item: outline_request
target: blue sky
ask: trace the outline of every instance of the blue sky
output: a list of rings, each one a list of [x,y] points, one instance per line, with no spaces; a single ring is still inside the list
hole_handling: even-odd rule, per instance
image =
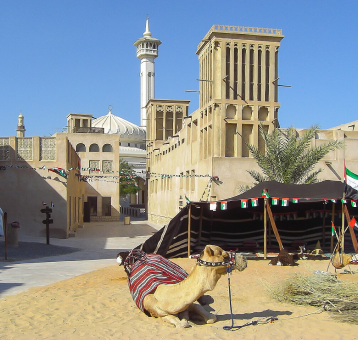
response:
[[[109,105],[113,106],[113,113],[136,124],[140,122],[140,85],[139,81],[140,61],[136,57],[136,50],[133,44],[144,33],[146,16],[150,15],[150,29],[154,37],[162,41],[156,61],[156,98],[191,100],[190,113],[198,108],[198,94],[184,91],[198,89],[197,79],[199,72],[196,47],[213,24],[273,28],[281,28],[285,37],[281,43],[279,59],[279,75],[281,84],[292,85],[292,88],[280,88],[279,99],[281,106],[279,117],[281,127],[294,126],[301,129],[318,123],[321,128],[328,128],[358,119],[355,110],[355,100],[358,87],[358,71],[357,66],[358,2],[353,0],[335,1],[262,0],[256,1],[231,0],[131,1],[107,0],[0,0],[0,136],[11,136],[16,134],[17,117],[21,110],[24,116],[27,136],[46,136],[62,131],[66,125],[66,116],[70,113],[89,113],[96,117],[107,114]]]

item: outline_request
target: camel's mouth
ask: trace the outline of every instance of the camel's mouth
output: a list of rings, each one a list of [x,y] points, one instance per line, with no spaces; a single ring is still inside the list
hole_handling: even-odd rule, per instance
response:
[[[243,271],[247,266],[247,260],[243,255],[239,253],[235,253],[235,257],[234,255],[235,261],[233,267],[233,269],[240,270],[238,271]]]

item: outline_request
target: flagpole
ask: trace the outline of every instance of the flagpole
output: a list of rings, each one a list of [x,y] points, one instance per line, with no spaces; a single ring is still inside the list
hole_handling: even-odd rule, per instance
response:
[[[341,243],[342,241],[341,245],[342,253],[344,252],[344,239],[345,229],[344,224],[345,220],[344,211],[343,213],[344,209],[345,203],[342,202],[342,215],[341,213],[342,220],[341,235],[342,233]],[[343,200],[345,197],[345,193],[343,193]]]
[[[267,203],[267,198],[264,198],[264,259],[267,259],[267,207],[266,209]]]

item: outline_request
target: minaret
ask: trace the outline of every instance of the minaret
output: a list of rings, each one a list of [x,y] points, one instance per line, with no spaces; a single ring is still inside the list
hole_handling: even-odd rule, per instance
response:
[[[154,60],[158,55],[158,47],[161,43],[161,41],[155,38],[153,38],[151,33],[149,30],[149,18],[147,18],[146,23],[146,30],[143,35],[143,37],[137,40],[134,44],[137,48],[137,56],[141,61],[141,70],[140,74],[141,78],[141,95],[140,99],[141,113],[141,120],[140,124],[142,127],[146,127],[146,112],[145,107],[147,103],[150,99],[154,98],[154,91],[155,83],[154,79],[155,75],[154,68]]]
[[[25,137],[25,133],[24,118],[20,110],[20,113],[18,117],[18,125],[16,130],[17,132],[17,137]]]

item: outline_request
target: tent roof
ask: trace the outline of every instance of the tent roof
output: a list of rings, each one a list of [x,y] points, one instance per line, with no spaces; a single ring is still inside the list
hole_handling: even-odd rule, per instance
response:
[[[292,199],[292,198],[307,199],[311,201],[319,201],[325,198],[328,199],[338,199],[343,197],[344,187],[344,183],[339,181],[331,181],[328,180],[312,184],[286,184],[273,181],[262,182],[249,190],[237,196],[226,199],[229,201],[233,201],[252,198],[261,196],[263,189],[267,189],[268,193],[270,197],[276,197],[280,198],[285,197]]]

